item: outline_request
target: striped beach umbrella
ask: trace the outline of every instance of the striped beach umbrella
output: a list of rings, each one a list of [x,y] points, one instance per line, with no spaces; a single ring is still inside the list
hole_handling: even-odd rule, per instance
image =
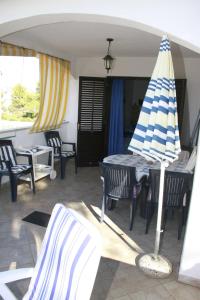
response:
[[[172,162],[177,159],[180,152],[180,143],[178,126],[177,111],[176,95],[174,73],[169,40],[164,36],[160,45],[160,49],[156,64],[144,99],[137,125],[130,143],[129,148],[132,151],[144,156],[148,159],[158,160],[160,161],[165,160]]]
[[[178,155],[181,151],[178,124],[177,111],[176,94],[174,72],[172,59],[169,40],[166,36],[163,36],[160,46],[158,57],[143,103],[137,125],[136,127],[128,149],[143,156],[148,160],[157,160],[161,162],[160,184],[158,206],[158,211],[154,257],[153,256],[154,261],[160,262],[158,255],[159,250],[161,227],[163,197],[164,185],[164,177],[165,169],[169,164],[178,158]],[[151,256],[142,259],[148,261],[147,264],[151,263]]]

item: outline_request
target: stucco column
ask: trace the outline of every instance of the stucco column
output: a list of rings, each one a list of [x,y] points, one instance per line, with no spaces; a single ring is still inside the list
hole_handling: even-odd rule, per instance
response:
[[[179,272],[179,281],[187,283],[200,287],[200,236],[199,232],[200,226],[200,137],[199,139],[198,146],[197,155],[193,185],[191,200],[186,230],[184,243]]]

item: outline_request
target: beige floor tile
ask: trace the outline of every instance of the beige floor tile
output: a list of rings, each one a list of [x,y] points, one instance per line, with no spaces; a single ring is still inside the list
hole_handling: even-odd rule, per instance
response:
[[[12,247],[2,248],[1,246],[0,255],[0,267],[7,267],[8,270],[11,264],[12,265],[16,265],[16,268],[18,268],[24,265],[28,264],[32,264],[34,263],[32,254],[30,249],[30,245],[26,244],[18,246],[14,243]]]
[[[130,298],[127,294],[126,296],[113,298],[113,300],[130,300]]]
[[[169,300],[167,299],[172,300],[174,299],[166,289],[160,285],[153,287],[144,289],[137,292],[129,295],[130,299],[133,300]]]
[[[8,284],[8,286],[17,298],[18,299],[22,299],[23,295],[24,296],[28,289],[30,281],[30,279],[23,279],[25,280],[20,280],[13,283]]]
[[[184,284],[175,281],[171,281],[171,282],[166,283],[163,285],[172,296],[177,300],[199,300],[200,298],[200,289]]]
[[[115,298],[124,297],[127,295],[127,291],[122,287],[118,287],[112,286],[111,287],[109,291],[108,296],[115,299]]]
[[[130,295],[129,296],[131,300],[147,300],[147,296],[149,296],[144,292],[146,291],[139,291]]]

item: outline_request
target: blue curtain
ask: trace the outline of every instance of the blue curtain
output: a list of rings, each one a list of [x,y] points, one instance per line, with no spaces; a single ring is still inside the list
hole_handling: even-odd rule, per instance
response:
[[[123,80],[119,79],[114,79],[112,83],[111,107],[110,114],[109,132],[108,151],[108,155],[110,155],[124,153],[124,131],[123,108],[124,88],[124,84]]]

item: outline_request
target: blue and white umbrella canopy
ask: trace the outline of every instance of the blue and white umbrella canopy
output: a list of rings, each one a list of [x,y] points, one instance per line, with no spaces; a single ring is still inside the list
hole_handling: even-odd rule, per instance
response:
[[[170,273],[172,270],[171,264],[163,257],[159,255],[160,238],[161,228],[164,182],[165,169],[169,163],[179,158],[178,155],[181,151],[178,124],[177,110],[176,95],[174,73],[172,58],[171,54],[170,45],[168,38],[164,36],[160,45],[160,48],[156,64],[146,93],[141,110],[137,125],[128,149],[143,156],[148,160],[157,160],[161,162],[160,183],[159,189],[158,210],[156,233],[155,247],[153,256],[148,254],[143,256],[139,261],[141,269],[148,269],[155,270],[155,277],[158,273],[158,269],[165,268],[159,273]]]
[[[177,113],[176,92],[175,87],[174,72],[169,40],[166,36],[163,36],[156,64],[144,99],[138,122],[128,149],[139,154],[144,156],[144,157],[160,161],[165,160],[172,162],[177,159],[180,152],[181,151],[179,134]]]

